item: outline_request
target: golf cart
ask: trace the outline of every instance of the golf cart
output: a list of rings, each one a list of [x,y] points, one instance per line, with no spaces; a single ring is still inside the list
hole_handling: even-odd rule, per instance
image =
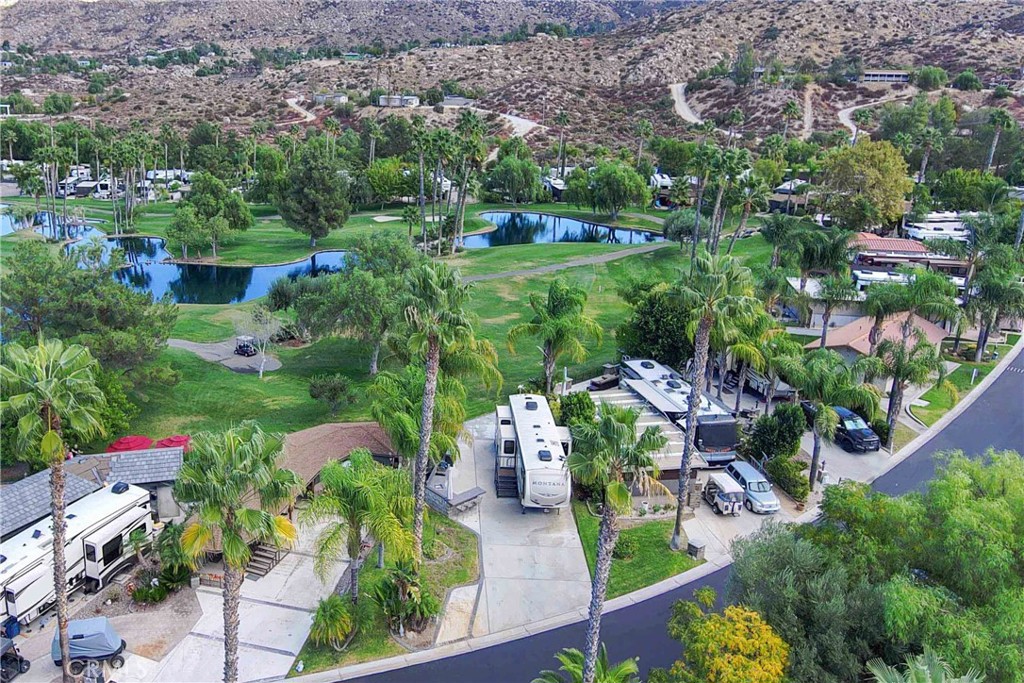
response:
[[[4,637],[0,637],[0,682],[5,683],[12,681],[19,675],[28,672],[30,668],[30,661],[22,656],[11,639]]]
[[[123,655],[126,645],[105,616],[88,619],[70,621],[68,625],[68,636],[71,661],[70,670],[73,675],[80,675],[85,669],[88,661],[107,661],[114,670],[120,668],[126,663]],[[51,657],[59,668],[62,664],[58,633],[55,633],[51,646]]]
[[[251,357],[258,354],[255,344],[255,339],[251,336],[244,335],[236,337],[236,345],[233,353],[245,357]]]
[[[703,497],[717,514],[730,514],[736,516],[740,514],[744,501],[744,490],[734,479],[723,472],[713,472],[708,475],[708,480],[703,489]]]

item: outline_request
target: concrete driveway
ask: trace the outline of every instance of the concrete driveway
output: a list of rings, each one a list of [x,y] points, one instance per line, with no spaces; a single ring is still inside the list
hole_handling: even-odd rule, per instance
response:
[[[497,499],[494,485],[494,415],[489,415],[467,422],[466,427],[473,436],[472,444],[462,444],[461,459],[454,469],[453,486],[456,493],[479,485],[487,492],[478,506],[456,519],[481,534],[481,588],[470,633],[462,633],[460,637],[482,635],[526,625],[587,606],[590,593],[590,576],[571,510],[567,509],[558,514],[529,511],[524,515],[517,499],[509,498]],[[447,639],[456,637],[451,629],[444,629]]]
[[[202,343],[179,339],[168,339],[168,346],[191,351],[201,358],[210,362],[218,363],[231,370],[241,373],[259,373],[260,358],[259,354],[249,357],[245,357],[234,353],[235,344],[234,340],[211,343]],[[268,353],[263,372],[271,372],[281,368],[281,362],[275,357]]]

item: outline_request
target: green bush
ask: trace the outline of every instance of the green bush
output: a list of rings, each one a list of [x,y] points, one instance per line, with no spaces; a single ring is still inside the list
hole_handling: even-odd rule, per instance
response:
[[[192,573],[190,569],[186,566],[178,564],[179,565],[170,565],[163,567],[159,576],[160,585],[173,589],[183,586],[189,583]]]
[[[422,632],[430,619],[434,618],[440,611],[441,606],[438,600],[420,585],[419,578],[409,563],[401,563],[388,570],[388,576],[376,586],[371,598],[381,610],[390,630],[397,633],[404,629]]]
[[[132,597],[136,602],[148,604],[153,604],[161,602],[166,599],[170,591],[169,588],[158,582],[156,585],[148,585],[140,586],[132,592]]]
[[[313,643],[319,645],[329,645],[336,649],[340,649],[353,632],[355,625],[351,609],[351,601],[344,598],[333,592],[329,597],[321,600],[314,615],[309,636]]]
[[[807,465],[788,456],[779,456],[767,461],[765,465],[765,471],[774,483],[798,502],[805,502],[809,494],[809,481],[803,473]]]
[[[974,91],[980,91],[983,85],[980,79],[973,70],[967,69],[958,74],[952,83],[953,87],[961,90]]]
[[[994,88],[993,97],[997,99],[1004,99],[1009,97],[1013,94],[1010,88],[1004,85],[999,85]]]
[[[749,459],[756,459],[794,456],[799,451],[800,439],[806,428],[806,421],[799,404],[785,403],[778,405],[773,414],[761,417],[756,420],[752,434],[741,444],[740,453]]]
[[[573,392],[561,397],[559,401],[560,416],[562,425],[570,426],[575,423],[590,423],[594,422],[596,415],[595,405],[589,393],[585,391]]]
[[[879,438],[883,445],[888,443],[889,439],[889,426],[887,420],[883,417],[871,421],[869,426]]]
[[[919,69],[914,75],[914,82],[923,90],[929,91],[938,89],[944,87],[948,81],[948,76],[945,70],[939,67],[930,66],[926,66]]]
[[[639,550],[639,542],[635,537],[624,535],[620,535],[612,552],[613,558],[618,559],[631,559]]]

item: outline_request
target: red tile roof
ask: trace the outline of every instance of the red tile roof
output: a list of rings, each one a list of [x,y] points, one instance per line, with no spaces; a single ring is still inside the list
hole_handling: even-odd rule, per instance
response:
[[[929,253],[929,249],[921,242],[909,239],[881,237],[865,232],[860,232],[851,239],[851,246],[858,247],[868,250],[892,253],[925,254]]]

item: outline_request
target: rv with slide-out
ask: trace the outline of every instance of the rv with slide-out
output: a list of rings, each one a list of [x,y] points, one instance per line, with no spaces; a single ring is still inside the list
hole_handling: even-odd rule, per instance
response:
[[[516,394],[509,397],[509,405],[496,407],[496,456],[495,481],[498,497],[518,497],[524,514],[528,508],[542,509],[546,511],[568,507],[571,497],[571,481],[566,462],[571,451],[571,439],[568,428],[556,425],[546,399],[541,395]]]

